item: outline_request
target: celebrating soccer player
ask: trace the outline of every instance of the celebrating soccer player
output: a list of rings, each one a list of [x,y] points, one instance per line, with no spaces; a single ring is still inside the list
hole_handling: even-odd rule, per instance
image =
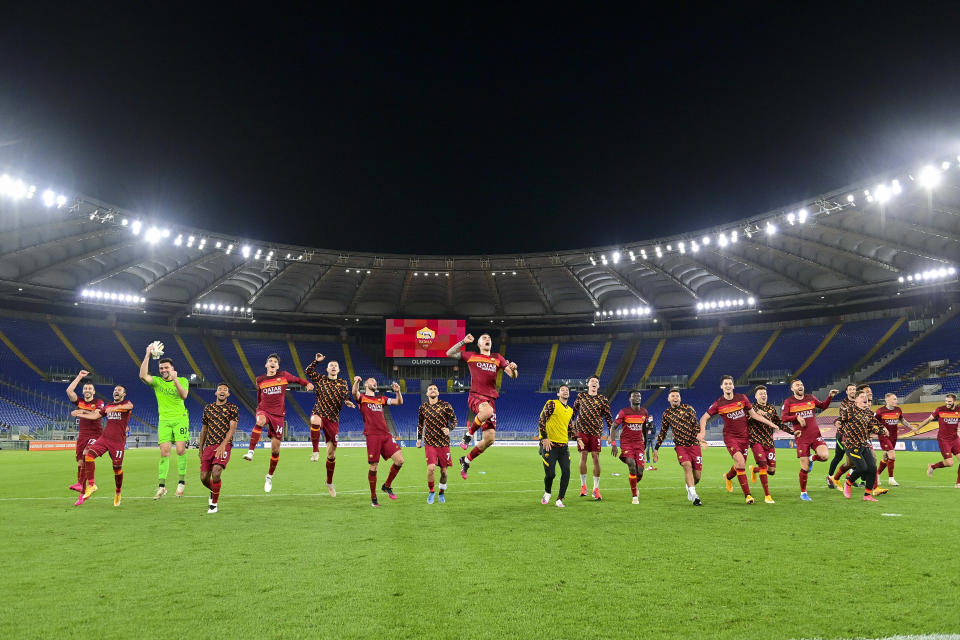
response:
[[[99,416],[95,419],[84,417],[97,412],[102,416],[104,401],[95,397],[95,385],[87,378],[89,372],[82,369],[66,388],[66,394],[68,398],[77,408],[70,413],[76,420],[78,431],[76,444],[77,480],[69,489],[83,493],[85,489],[83,482],[85,471],[84,451],[87,446],[95,442],[102,434],[102,422]],[[86,476],[87,482],[94,485],[94,467],[92,463],[89,472]],[[82,398],[77,396],[75,389],[82,380]]]
[[[495,402],[499,394],[496,387],[496,375],[501,368],[509,377],[516,379],[518,373],[517,364],[509,361],[500,354],[491,352],[492,340],[489,334],[483,333],[477,340],[478,352],[469,352],[461,353],[460,348],[475,341],[471,333],[447,350],[447,356],[458,359],[463,358],[467,363],[471,378],[470,392],[468,398],[468,407],[475,415],[474,421],[470,426],[461,446],[465,449],[473,434],[479,429],[483,437],[466,456],[459,459],[462,479],[467,479],[468,470],[473,460],[495,442],[496,420],[496,411]]]
[[[960,455],[960,434],[958,430],[960,426],[960,409],[957,405],[957,396],[951,392],[945,395],[944,404],[936,408],[933,413],[916,426],[917,432],[935,419],[939,424],[938,443],[943,460],[934,464],[928,465],[927,474],[931,478],[935,469],[951,467],[954,463],[954,455]],[[960,466],[958,466],[956,488],[960,488]]]
[[[106,417],[106,425],[101,436],[92,444],[88,445],[84,453],[86,489],[74,505],[79,506],[89,499],[98,488],[93,481],[94,459],[108,452],[112,461],[115,480],[115,494],[113,502],[114,507],[120,506],[123,477],[122,465],[130,416],[134,405],[125,399],[127,391],[123,385],[116,385],[113,392],[113,402],[105,403],[102,408],[86,412],[85,419],[98,420],[101,415]],[[90,473],[88,479],[86,473]]]
[[[598,393],[599,379],[595,375],[587,380],[587,394],[579,393],[573,405],[573,428],[577,436],[580,464],[579,469],[581,482],[580,497],[587,496],[587,457],[592,455],[593,465],[593,498],[598,501],[602,499],[599,487],[601,470],[600,461],[601,440],[605,420],[608,428],[612,428],[613,419],[611,413],[609,400],[603,395]]]
[[[227,402],[230,392],[227,384],[220,382],[216,390],[216,402],[205,406],[202,417],[202,428],[199,438],[199,444],[201,464],[201,483],[210,490],[207,514],[218,513],[218,502],[222,484],[221,478],[222,472],[229,462],[234,434],[238,423],[239,411],[237,405]]]
[[[559,508],[564,508],[564,499],[570,476],[569,440],[574,437],[571,421],[573,409],[568,406],[569,388],[562,384],[557,391],[557,399],[548,400],[541,411],[538,423],[538,430],[540,441],[540,455],[544,468],[544,492],[541,503],[545,505],[550,503],[556,465],[559,461],[561,472],[559,493],[555,505]],[[581,442],[578,437],[578,447]]]
[[[435,499],[435,468],[440,466],[439,503],[445,503],[445,493],[447,486],[447,469],[452,465],[449,434],[458,424],[452,404],[439,399],[439,389],[434,383],[427,387],[426,393],[427,401],[421,404],[418,414],[417,433],[417,448],[424,444],[427,464],[428,504],[433,504]]]
[[[874,488],[878,477],[877,469],[870,436],[871,432],[883,435],[889,435],[870,407],[870,395],[866,389],[858,389],[856,397],[856,406],[841,419],[841,431],[845,449],[854,469],[850,477],[845,480],[843,490],[844,496],[849,499],[851,495],[852,483],[859,478],[864,478],[866,488],[863,501],[876,501]]]
[[[311,392],[314,388],[313,384],[288,372],[279,370],[279,355],[271,354],[267,357],[265,365],[266,373],[256,377],[257,395],[256,422],[251,434],[248,452],[244,456],[244,460],[253,460],[254,450],[259,440],[264,426],[268,426],[268,435],[271,440],[271,456],[267,475],[265,477],[264,491],[268,493],[272,491],[272,479],[278,462],[285,420],[285,395],[288,384],[295,382]]]
[[[688,499],[695,506],[701,506],[702,503],[696,491],[696,484],[700,481],[702,470],[702,458],[701,445],[706,446],[704,429],[698,423],[696,413],[692,406],[681,403],[681,396],[678,389],[672,389],[668,395],[669,408],[662,415],[661,426],[653,454],[654,463],[658,461],[658,452],[669,430],[673,429],[673,440],[678,461],[684,471]]]
[[[770,504],[775,504],[769,490],[768,476],[775,474],[776,466],[776,457],[775,444],[772,436],[776,429],[772,429],[767,425],[750,417],[748,421],[749,443],[757,466],[751,465],[749,469],[754,483],[760,478],[765,495],[764,502]],[[767,387],[760,385],[754,389],[755,401],[752,407],[754,411],[778,426],[780,425],[779,413],[776,407],[768,403]]]
[[[188,394],[188,380],[184,377],[178,377],[171,358],[167,357],[158,360],[159,377],[153,376],[149,373],[149,360],[153,354],[154,344],[147,346],[146,353],[140,366],[139,379],[153,388],[156,396],[158,409],[158,440],[160,452],[158,487],[153,499],[159,499],[167,494],[166,483],[170,462],[171,443],[175,445],[178,458],[177,463],[179,477],[176,496],[182,498],[185,488],[187,466],[186,449],[190,438],[189,427],[189,416],[184,402]]]
[[[884,394],[885,404],[877,410],[875,414],[877,418],[886,428],[889,435],[881,435],[879,439],[883,453],[883,457],[878,467],[878,476],[876,486],[879,486],[880,477],[886,468],[888,474],[888,484],[892,486],[899,486],[894,476],[894,471],[896,455],[895,450],[898,437],[898,429],[901,424],[910,430],[911,426],[903,417],[902,411],[898,405],[898,396],[893,392]]]
[[[835,436],[836,441],[835,446],[835,452],[829,466],[829,472],[827,476],[828,487],[833,488],[842,489],[842,483],[837,483],[834,478],[837,468],[842,462],[845,454],[840,431],[841,418],[848,418],[848,412],[852,410],[856,404],[855,400],[857,389],[857,384],[851,383],[847,385],[845,390],[846,396],[840,403],[839,414],[841,415],[833,422],[837,430]],[[841,473],[846,472],[846,468]]]
[[[377,394],[377,381],[371,377],[364,382],[364,391],[362,395],[359,388],[362,378],[356,375],[352,389],[352,393],[363,418],[369,467],[368,478],[371,494],[371,506],[379,507],[376,490],[378,464],[381,459],[393,461],[386,482],[380,487],[392,500],[396,500],[397,496],[392,489],[392,482],[403,465],[404,461],[401,449],[388,429],[384,413],[385,405],[402,405],[403,399],[399,384],[395,382],[391,386],[396,398],[390,398]]]
[[[724,443],[735,464],[724,476],[727,491],[732,493],[732,477],[737,477],[747,504],[754,504],[746,476],[746,455],[750,447],[749,438],[748,417],[774,430],[778,428],[776,424],[754,410],[749,400],[745,395],[734,392],[734,380],[732,376],[726,375],[721,377],[721,388],[723,395],[715,401],[700,418],[700,431],[705,432],[706,424],[710,417],[719,414],[723,420],[723,435]]]
[[[326,455],[327,487],[331,497],[336,497],[336,492],[333,480],[339,429],[339,417],[344,404],[352,408],[356,406],[350,401],[350,388],[345,380],[338,378],[340,364],[335,360],[328,361],[326,368],[326,375],[321,375],[317,370],[319,365],[324,359],[324,354],[316,353],[314,361],[309,364],[305,370],[308,379],[313,383],[316,400],[310,420],[311,426],[311,439],[313,450],[310,461],[319,461],[319,442],[321,431],[324,435],[326,446]]]
[[[637,485],[642,478],[645,466],[645,433],[653,429],[653,422],[646,409],[641,406],[642,395],[639,390],[634,389],[629,392],[629,406],[620,410],[610,429],[611,454],[616,457],[618,453],[617,441],[619,436],[620,451],[619,459],[627,465],[629,481],[632,497],[632,504],[639,504]]]
[[[791,380],[792,395],[787,397],[783,405],[781,420],[784,425],[796,424],[794,432],[798,457],[802,463],[799,473],[799,480],[801,491],[801,499],[807,501],[812,500],[807,493],[807,480],[812,467],[810,451],[814,452],[813,459],[824,461],[828,459],[828,447],[821,434],[815,414],[816,409],[822,410],[829,407],[834,396],[838,393],[838,389],[831,389],[826,399],[822,401],[805,392],[803,382],[799,379]]]

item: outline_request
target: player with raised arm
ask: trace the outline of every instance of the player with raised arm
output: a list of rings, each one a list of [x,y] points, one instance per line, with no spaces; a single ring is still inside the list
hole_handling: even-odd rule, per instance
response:
[[[352,388],[353,395],[363,419],[368,461],[368,479],[371,495],[371,506],[379,507],[376,490],[378,465],[381,458],[393,462],[386,481],[380,488],[393,500],[398,499],[392,488],[392,483],[404,463],[401,447],[396,442],[387,425],[384,411],[386,406],[404,404],[399,384],[395,382],[391,385],[396,398],[377,394],[377,381],[372,377],[365,380],[363,394],[360,390],[361,376],[355,376]]]
[[[776,452],[773,437],[776,429],[772,429],[767,425],[750,417],[748,421],[749,444],[757,465],[749,467],[752,482],[755,484],[759,475],[764,492],[764,502],[770,504],[775,503],[770,493],[769,488],[768,476],[775,475],[776,467]],[[768,403],[768,395],[766,386],[758,385],[754,390],[755,401],[753,405],[753,410],[775,424],[780,425],[779,412],[776,407]]]
[[[866,388],[858,388],[856,399],[856,406],[841,419],[841,431],[846,452],[853,468],[851,476],[844,481],[843,493],[846,499],[851,497],[852,484],[859,478],[863,478],[866,486],[863,501],[876,502],[875,496],[880,494],[875,489],[878,476],[870,434],[874,432],[886,437],[889,433],[870,408],[870,394]]]
[[[898,438],[898,429],[901,424],[908,429],[912,428],[909,422],[904,419],[902,411],[898,405],[898,396],[893,392],[884,394],[885,404],[878,409],[875,413],[876,418],[887,428],[888,435],[880,435],[879,439],[883,456],[878,468],[878,476],[876,486],[880,485],[880,477],[886,468],[888,474],[888,485],[893,486],[900,486],[894,476],[894,471],[896,456],[895,450]]]
[[[308,391],[315,389],[313,384],[288,372],[279,369],[279,356],[275,353],[268,356],[265,363],[266,373],[256,377],[257,395],[256,422],[251,434],[248,452],[244,456],[244,460],[253,460],[254,450],[259,440],[264,426],[268,426],[268,435],[271,440],[271,456],[267,474],[265,478],[264,491],[268,493],[272,491],[272,478],[278,463],[285,419],[285,394],[289,383],[298,383]]]
[[[350,388],[347,381],[338,377],[340,371],[338,361],[334,360],[329,361],[326,366],[326,375],[319,373],[318,368],[326,357],[321,353],[317,353],[314,360],[305,369],[306,377],[313,383],[316,400],[310,420],[313,451],[310,461],[319,461],[319,439],[322,431],[326,444],[326,483],[330,497],[337,497],[333,480],[338,440],[340,414],[344,405],[355,408],[350,399]]]
[[[704,439],[705,431],[698,423],[696,412],[692,406],[682,403],[679,389],[673,388],[668,395],[669,408],[662,415],[661,426],[653,454],[654,463],[658,461],[658,452],[669,430],[673,429],[673,440],[678,461],[684,471],[688,499],[695,506],[701,506],[702,502],[696,491],[696,484],[700,482],[702,471],[702,453],[701,446],[708,446]]]
[[[846,397],[840,402],[839,417],[833,422],[836,428],[835,437],[836,442],[834,455],[830,462],[827,478],[828,487],[842,490],[842,483],[837,483],[833,476],[837,471],[837,467],[843,463],[845,453],[840,432],[839,433],[841,421],[849,416],[846,415],[856,406],[855,400],[857,391],[857,385],[853,383],[849,383],[845,389]],[[846,470],[844,469],[841,474]]]
[[[127,434],[129,430],[128,425],[133,405],[130,401],[126,400],[126,388],[122,385],[116,385],[113,391],[113,400],[100,408],[85,412],[84,418],[96,420],[102,415],[106,418],[106,425],[100,437],[93,443],[87,446],[84,451],[85,471],[85,481],[89,472],[89,482],[85,482],[87,488],[74,505],[79,506],[89,499],[98,488],[92,480],[95,459],[108,452],[112,461],[115,480],[115,493],[113,503],[115,507],[120,506],[123,475],[122,465],[126,443]]]
[[[452,464],[449,433],[458,425],[454,409],[450,403],[439,399],[439,388],[434,384],[427,386],[426,395],[427,401],[421,404],[418,414],[416,446],[420,448],[424,444],[427,466],[428,504],[433,504],[435,499],[435,468],[440,466],[439,503],[445,503],[445,493],[447,486],[447,470]]]
[[[600,460],[601,442],[605,420],[608,428],[612,429],[613,425],[609,400],[599,392],[599,378],[593,376],[587,379],[587,393],[578,393],[572,408],[574,416],[572,426],[577,436],[578,448],[580,455],[580,464],[579,469],[581,482],[580,497],[587,497],[587,457],[592,455],[593,465],[593,489],[592,493],[594,500],[602,500],[599,486],[601,470]]]
[[[833,398],[839,392],[836,388],[830,390],[826,399],[822,401],[805,392],[803,382],[799,379],[792,379],[790,386],[792,394],[785,399],[782,410],[781,422],[788,425],[795,424],[794,433],[798,457],[801,463],[799,479],[802,500],[807,501],[812,500],[807,493],[807,480],[812,467],[811,459],[824,461],[828,460],[828,447],[821,434],[815,414],[817,409],[823,410],[829,407]],[[814,456],[810,455],[812,449]]]
[[[634,389],[629,392],[629,406],[621,409],[610,428],[611,455],[618,457],[617,439],[620,445],[619,459],[628,466],[628,476],[632,497],[632,504],[639,504],[638,491],[638,482],[642,479],[645,466],[646,432],[653,427],[653,420],[645,408],[641,406],[642,396],[640,390]]]
[[[467,455],[459,459],[462,479],[467,479],[468,470],[474,459],[481,454],[495,442],[496,420],[496,411],[495,402],[499,395],[496,386],[497,373],[501,369],[510,377],[515,379],[518,374],[517,364],[509,361],[501,354],[491,352],[492,340],[489,334],[483,333],[477,340],[478,352],[460,352],[462,346],[474,342],[473,334],[468,334],[448,350],[446,355],[451,358],[462,359],[467,363],[471,378],[470,392],[468,398],[468,407],[476,416],[469,428],[469,433],[464,435],[463,449],[470,441],[470,436],[478,430],[482,431],[482,438]]]
[[[939,430],[937,438],[939,447],[943,460],[934,464],[928,464],[927,477],[932,477],[935,469],[948,468],[954,465],[954,456],[960,456],[960,434],[958,430],[960,426],[960,409],[957,405],[957,396],[951,392],[945,395],[944,404],[936,408],[933,413],[916,426],[917,432],[931,422],[937,420]],[[956,488],[960,489],[960,465],[958,465]]]
[[[189,383],[187,378],[178,376],[171,358],[160,358],[158,362],[160,376],[152,376],[149,372],[149,360],[154,354],[159,344],[155,342],[148,345],[140,367],[139,378],[153,389],[156,395],[158,411],[158,442],[160,450],[160,456],[158,476],[158,487],[153,499],[159,499],[167,494],[166,479],[169,471],[171,444],[175,444],[179,476],[176,497],[182,497],[185,489],[187,466],[186,449],[190,439],[189,426],[189,416],[184,402],[187,397]]]
[[[565,508],[563,501],[570,477],[569,440],[575,436],[571,423],[574,410],[568,405],[569,395],[569,387],[562,385],[558,389],[556,399],[547,400],[540,414],[538,422],[538,436],[540,440],[540,457],[544,467],[544,493],[540,504],[547,505],[551,499],[553,481],[556,474],[555,468],[558,461],[561,469],[561,477],[558,497],[554,505],[559,508]]]
[[[207,514],[218,513],[218,503],[222,485],[222,472],[229,462],[233,440],[239,417],[239,408],[234,404],[227,402],[230,392],[228,385],[222,382],[217,385],[215,403],[208,404],[204,409],[202,417],[202,428],[199,438],[199,451],[201,463],[201,483],[210,490]]]
[[[104,401],[95,397],[95,387],[92,381],[88,380],[89,372],[82,369],[66,388],[66,394],[68,398],[77,408],[70,413],[76,420],[78,431],[76,443],[77,482],[68,488],[81,493],[85,490],[83,482],[85,475],[84,452],[87,446],[94,443],[102,433],[102,421],[100,417],[93,419],[85,417],[97,411],[102,417]],[[87,482],[94,485],[94,468],[92,464],[89,471],[86,475]],[[82,397],[78,397],[75,390],[82,380]]]

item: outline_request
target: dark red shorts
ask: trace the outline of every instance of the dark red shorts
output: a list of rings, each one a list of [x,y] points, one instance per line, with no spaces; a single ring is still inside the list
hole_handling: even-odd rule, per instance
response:
[[[284,425],[284,416],[271,414],[261,410],[257,410],[256,416],[264,416],[268,430],[268,436],[272,439],[274,438],[282,440]]]
[[[955,438],[943,439],[938,438],[938,444],[943,458],[948,458],[952,455],[960,455],[960,437],[953,437]]]
[[[392,436],[386,435],[368,435],[366,438],[366,444],[368,460],[368,464],[373,464],[379,461],[379,457],[385,460],[391,459],[392,455],[401,449],[399,445],[394,440]]]
[[[621,449],[619,459],[625,463],[632,458],[635,461],[639,469],[642,470],[645,464],[645,450],[641,447],[633,446],[628,444]]]
[[[101,437],[92,444],[87,446],[87,450],[95,457],[99,457],[105,453],[109,453],[114,467],[118,467],[122,465],[125,446],[126,442],[115,442],[107,440]]]
[[[700,445],[696,445],[692,446],[675,446],[676,455],[680,464],[691,461],[693,470],[702,470],[702,455]]]
[[[339,422],[332,421],[327,419],[322,416],[317,416],[320,420],[320,424],[319,426],[324,435],[325,442],[334,444],[334,448],[338,445]]]
[[[898,434],[894,433],[892,436],[887,436],[879,435],[879,442],[883,451],[890,451],[895,450],[898,437]]]
[[[578,451],[585,452],[601,452],[601,446],[600,437],[588,435],[583,433],[578,433],[577,438],[583,441],[583,445],[582,449],[578,444]]]
[[[231,455],[232,443],[228,442],[223,455],[218,457],[216,455],[216,450],[219,445],[209,445],[204,447],[201,458],[201,472],[206,472],[212,470],[213,465],[218,465],[224,468],[227,466]]]
[[[479,411],[480,404],[485,403],[483,402],[489,403],[494,412],[492,416],[487,420],[483,427],[484,430],[489,429],[496,429],[496,407],[495,405],[496,399],[485,396],[480,394],[476,394],[471,392],[468,396],[468,408],[476,415]]]
[[[426,461],[429,466],[431,464],[446,468],[452,465],[450,449],[449,446],[441,447],[435,447],[427,445],[425,448],[426,456]]]
[[[821,433],[817,430],[811,437],[807,437],[806,431],[796,442],[797,452],[797,457],[809,457],[811,449],[814,451],[821,446],[827,447],[826,443],[822,437]]]
[[[748,437],[743,437],[729,436],[725,434],[724,437],[724,443],[728,453],[732,456],[736,453],[740,453],[745,458],[750,447]]]
[[[77,438],[76,445],[76,460],[82,460],[84,450],[90,445],[97,441],[100,436],[97,434],[80,433]]]
[[[751,445],[754,458],[758,466],[765,466],[772,467],[776,465],[776,451],[775,447],[767,447],[759,443],[755,443]]]

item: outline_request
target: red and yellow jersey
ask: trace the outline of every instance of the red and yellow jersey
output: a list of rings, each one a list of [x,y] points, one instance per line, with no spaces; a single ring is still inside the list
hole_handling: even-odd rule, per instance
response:
[[[812,434],[812,430],[820,431],[815,415],[817,409],[827,409],[830,405],[833,398],[829,397],[821,402],[812,395],[806,394],[798,400],[795,396],[790,396],[783,402],[782,421],[788,423],[795,423],[800,430],[811,430],[810,434],[804,433],[804,437]]]
[[[891,436],[897,435],[899,425],[903,415],[900,407],[895,407],[889,410],[886,406],[882,406],[875,412],[875,416],[887,429]]]
[[[743,394],[735,393],[730,400],[722,396],[715,401],[707,410],[708,415],[719,415],[723,418],[724,426],[723,431],[725,435],[739,437],[746,439],[749,431],[747,419],[748,413],[752,406],[748,398]]]
[[[954,406],[954,408],[950,409],[943,405],[934,409],[933,416],[938,422],[939,428],[938,438],[944,438],[951,439],[957,436],[957,429],[960,424],[960,407]]]
[[[257,393],[257,410],[276,416],[285,416],[285,393],[288,385],[294,381],[305,387],[309,382],[285,371],[279,371],[272,376],[265,374],[260,376],[256,379]]]
[[[120,403],[112,403],[104,405],[102,411],[106,418],[106,424],[102,436],[106,440],[113,442],[126,442],[128,424],[132,410],[132,403],[126,400]],[[124,405],[129,405],[129,408],[125,408]]]
[[[498,392],[496,388],[496,377],[499,371],[507,366],[508,360],[502,355],[498,353],[493,353],[486,355],[476,352],[463,352],[462,356],[467,365],[471,378],[470,392],[482,395],[491,398],[498,398]]]
[[[645,408],[635,410],[631,407],[627,407],[620,410],[614,422],[614,425],[622,425],[620,436],[621,447],[626,447],[631,446],[644,448],[645,444],[645,436],[648,425],[652,423],[652,419]]]
[[[377,396],[361,395],[359,400],[357,406],[362,416],[364,424],[363,435],[391,435],[389,431],[384,413],[384,409],[388,403],[388,398],[385,396]]]
[[[93,420],[85,418],[77,418],[76,422],[79,432],[89,437],[98,437],[102,432],[102,419]],[[102,399],[95,398],[89,402],[85,401],[82,396],[78,396],[77,400],[73,404],[79,409],[87,411],[99,411],[103,416],[105,403]]]

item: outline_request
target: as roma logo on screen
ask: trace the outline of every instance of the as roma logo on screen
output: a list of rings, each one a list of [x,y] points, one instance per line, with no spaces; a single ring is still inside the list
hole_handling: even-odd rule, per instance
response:
[[[419,345],[425,349],[429,348],[433,343],[436,337],[436,332],[427,327],[423,327],[416,332],[416,338]]]

